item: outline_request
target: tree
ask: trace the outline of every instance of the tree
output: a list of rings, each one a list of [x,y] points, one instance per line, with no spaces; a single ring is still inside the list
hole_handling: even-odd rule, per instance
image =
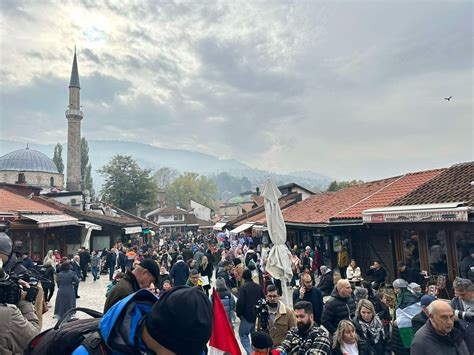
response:
[[[82,190],[89,190],[92,197],[94,193],[93,188],[93,182],[91,172],[92,168],[89,162],[89,148],[88,143],[85,137],[81,137],[81,184]]]
[[[204,205],[209,207],[213,206],[217,192],[217,188],[214,182],[210,179],[204,176],[200,176],[196,173],[186,172],[178,177],[171,183],[167,187],[165,191],[166,195],[166,201],[168,205],[173,206],[179,205],[180,207],[189,208],[191,199]]]
[[[151,206],[156,202],[157,196],[157,188],[152,176],[150,169],[141,169],[135,160],[131,156],[115,155],[108,164],[97,171],[106,179],[102,187],[103,200],[123,209],[129,209],[141,204],[145,206]]]
[[[167,186],[171,183],[177,178],[179,174],[177,170],[166,167],[163,167],[156,171],[153,175],[154,180],[159,189],[165,190]]]
[[[59,173],[62,174],[64,171],[64,165],[62,157],[62,151],[63,149],[61,144],[59,143],[57,143],[54,149],[53,161],[55,164],[57,168]]]
[[[326,191],[329,192],[333,192],[341,189],[344,188],[356,185],[363,183],[363,181],[361,180],[355,180],[355,179],[351,181],[341,181],[339,182],[335,180],[331,182]]]

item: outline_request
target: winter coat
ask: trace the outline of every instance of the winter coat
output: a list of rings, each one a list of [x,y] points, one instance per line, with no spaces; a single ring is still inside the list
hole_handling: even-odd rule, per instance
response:
[[[127,257],[123,251],[119,251],[118,258],[118,265],[121,267],[125,267],[127,263]]]
[[[467,255],[467,256],[463,258],[460,264],[460,269],[461,277],[463,278],[470,279],[473,283],[474,281],[474,258],[471,257],[471,255]]]
[[[321,322],[324,327],[332,334],[334,334],[340,321],[344,319],[352,319],[355,314],[356,309],[356,305],[354,300],[352,297],[344,298],[340,296],[338,292],[336,287],[335,287],[329,299],[324,306],[322,316]]]
[[[115,270],[117,254],[111,251],[107,254],[106,258],[107,266],[108,268],[112,268],[112,270]]]
[[[56,275],[58,287],[58,290],[55,303],[55,307],[54,314],[61,316],[67,311],[72,308],[76,308],[76,294],[74,288],[79,282],[79,278],[75,272],[71,270],[65,270],[60,272]]]
[[[235,309],[235,301],[234,297],[231,292],[227,289],[216,289],[217,292],[225,310],[228,318],[232,325],[232,313]]]
[[[359,355],[383,355],[383,353],[373,353],[365,340],[361,338],[360,337],[357,343],[358,347]],[[338,346],[332,349],[331,355],[343,355],[340,346]]]
[[[411,270],[407,268],[403,271],[399,273],[399,278],[403,279],[409,283],[415,282],[416,283],[420,285],[422,285],[424,281],[424,280],[420,273],[414,270]]]
[[[183,261],[178,261],[173,266],[170,271],[170,276],[172,277],[173,281],[173,286],[185,285],[189,276],[189,269],[187,264]]]
[[[322,292],[324,297],[325,296],[330,295],[334,287],[334,283],[332,270],[328,272],[325,273],[327,274],[322,275],[320,281],[317,286],[318,289]]]
[[[201,275],[202,276],[207,276],[209,280],[209,284],[205,286],[202,287],[205,289],[210,289],[211,287],[210,283],[211,283],[212,276],[213,272],[213,268],[212,264],[208,263],[205,269],[203,267],[200,263],[198,270],[198,271]]]
[[[165,280],[169,280],[171,283],[172,285],[172,279],[169,273],[164,273],[166,274],[160,274],[157,281],[155,286],[159,289],[161,290],[163,286],[163,284]]]
[[[370,349],[370,353],[376,355],[383,355],[389,352],[389,337],[385,332],[383,328],[383,323],[381,322],[382,326],[380,332],[380,337],[377,343],[374,342],[374,340],[369,332],[367,332],[367,336],[365,336],[360,322],[364,322],[356,317],[353,321],[358,337],[366,342],[368,349]]]
[[[294,312],[291,308],[287,307],[280,301],[278,310],[274,321],[268,325],[268,330],[273,342],[273,346],[276,347],[282,343],[290,329],[296,326],[296,318]],[[260,329],[259,319],[257,319],[257,329]]]
[[[323,296],[320,290],[316,287],[312,287],[311,290],[305,292],[303,299],[300,299],[300,289],[294,290],[293,295],[293,305],[300,301],[307,301],[311,303],[313,307],[313,311],[314,319],[318,326],[321,325],[321,318],[323,310],[324,303],[323,302]]]
[[[80,259],[80,267],[82,268],[86,266],[90,263],[91,259],[90,253],[88,251],[84,251],[79,253]]]
[[[429,320],[426,323],[415,335],[411,345],[411,354],[416,355],[431,355],[435,354],[452,355],[470,355],[467,344],[466,344],[462,330],[458,329],[454,327],[448,336],[442,336],[436,333]]]
[[[258,300],[265,297],[261,287],[257,284],[251,280],[246,280],[239,290],[237,303],[236,306],[236,313],[239,318],[243,318],[250,323],[256,323],[256,315],[255,306]]]
[[[81,269],[79,264],[78,264],[74,261],[73,261],[70,263],[71,269],[74,273],[75,272],[79,279],[80,277],[81,279]],[[59,273],[60,271],[59,264],[58,267],[57,272]]]
[[[367,270],[366,275],[372,278],[375,283],[379,285],[385,282],[386,275],[386,271],[384,268],[380,267],[378,270],[374,268],[372,269]]]
[[[468,322],[464,320],[460,319],[458,321],[460,328],[464,333],[467,344],[470,351],[470,352],[474,354],[474,325],[472,322]],[[465,311],[461,300],[457,297],[456,297],[451,301],[451,305],[454,310],[456,310]]]
[[[4,355],[17,354],[23,354],[30,341],[40,332],[41,327],[33,306],[31,302],[23,301],[19,301],[17,305],[7,304],[0,304],[0,354]]]
[[[122,280],[120,280],[107,297],[104,307],[104,314],[116,303],[120,300],[137,291],[141,288],[140,287],[136,278],[131,271],[127,270]]]
[[[191,249],[187,249],[187,248],[182,250],[182,254],[184,262],[187,263],[187,261],[193,259],[193,253]]]

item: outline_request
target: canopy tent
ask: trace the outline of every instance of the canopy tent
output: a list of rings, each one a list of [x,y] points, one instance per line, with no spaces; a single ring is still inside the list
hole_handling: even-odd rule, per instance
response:
[[[253,227],[254,223],[245,223],[235,228],[230,231],[230,234],[238,234],[249,229]]]
[[[264,198],[265,211],[269,235],[274,244],[269,253],[266,264],[265,269],[271,276],[279,280],[283,280],[282,285],[283,292],[287,306],[289,303],[287,286],[285,280],[291,280],[293,275],[291,265],[291,254],[285,243],[287,239],[286,228],[281,210],[279,204],[279,198],[282,194],[269,176],[265,183],[262,194]]]
[[[218,222],[214,225],[213,230],[222,231],[224,227],[225,227],[227,223],[225,222]]]
[[[37,223],[37,228],[47,228],[63,226],[72,225],[78,225],[78,219],[65,214],[22,214],[22,217],[27,218],[33,220]]]

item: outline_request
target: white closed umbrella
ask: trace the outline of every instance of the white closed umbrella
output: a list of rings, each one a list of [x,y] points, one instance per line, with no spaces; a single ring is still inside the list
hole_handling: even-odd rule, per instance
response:
[[[286,280],[291,280],[293,275],[291,265],[291,254],[286,245],[287,235],[282,213],[279,205],[278,198],[282,195],[278,188],[274,183],[270,177],[266,181],[262,193],[264,200],[265,209],[268,231],[271,239],[274,245],[273,246],[269,253],[265,269],[273,278],[278,279],[282,281],[282,287],[286,304],[288,306],[288,292],[286,282]]]

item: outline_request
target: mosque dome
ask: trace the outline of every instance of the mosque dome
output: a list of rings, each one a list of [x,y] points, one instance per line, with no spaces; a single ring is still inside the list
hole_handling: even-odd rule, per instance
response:
[[[53,161],[46,155],[38,151],[31,149],[27,148],[14,151],[6,154],[0,158],[0,171],[32,171],[54,173],[59,173],[57,168]]]

